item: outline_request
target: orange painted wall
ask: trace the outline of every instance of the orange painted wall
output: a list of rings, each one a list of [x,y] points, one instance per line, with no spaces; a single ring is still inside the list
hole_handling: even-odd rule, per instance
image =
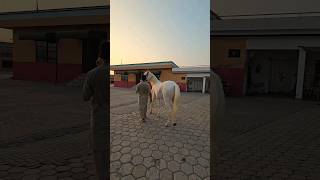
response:
[[[29,40],[19,40],[17,35],[18,34],[14,32],[13,37],[14,41],[13,50],[13,61],[16,62],[35,62],[36,56],[35,45],[35,41]]]
[[[213,63],[213,67],[230,67],[243,68],[246,60],[246,39],[242,38],[212,38],[211,41],[210,54],[211,52],[211,58],[213,58]],[[228,55],[228,50],[230,49],[240,49],[241,51],[241,57],[239,58],[229,58]]]
[[[58,45],[58,62],[64,64],[82,64],[82,44],[81,40],[71,39],[60,39]]]
[[[165,81],[170,80],[174,81],[178,83],[186,83],[186,78],[183,80],[182,81],[182,77],[186,77],[186,75],[187,74],[173,74],[171,69],[164,69],[166,70],[162,70],[161,76],[160,79],[161,81]]]
[[[135,84],[136,80],[136,75],[134,74],[129,74],[128,77],[128,82],[134,82]]]
[[[119,74],[114,74],[114,81],[121,81],[121,75]]]

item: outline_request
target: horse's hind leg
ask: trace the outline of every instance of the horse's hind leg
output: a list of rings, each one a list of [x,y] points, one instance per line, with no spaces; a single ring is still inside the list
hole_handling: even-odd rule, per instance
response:
[[[167,110],[166,113],[168,114],[167,121],[165,124],[165,125],[167,128],[172,118],[171,114],[172,114],[173,109],[173,105],[171,100],[170,99],[166,99],[164,100],[165,102],[165,106]]]

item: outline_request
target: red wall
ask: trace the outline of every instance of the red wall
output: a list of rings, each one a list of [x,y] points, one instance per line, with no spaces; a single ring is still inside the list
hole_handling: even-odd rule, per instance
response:
[[[180,91],[185,92],[187,91],[187,85],[184,83],[177,83],[179,86],[180,87]]]
[[[13,65],[13,78],[17,80],[43,81],[48,82],[55,82],[56,80],[56,64],[52,63],[32,63],[18,62],[14,62]],[[65,82],[73,79],[77,77],[81,74],[82,70],[82,69],[81,65],[75,64],[58,64],[57,68],[58,70],[58,82]]]
[[[114,83],[114,87],[129,88],[130,88],[136,85],[134,82],[120,81],[115,81]],[[185,92],[187,91],[187,85],[184,83],[176,83],[179,85],[180,89],[180,91]]]
[[[244,95],[243,90],[244,81],[245,73],[243,68],[215,68],[214,71],[216,73],[225,81],[230,85],[230,95],[233,96],[242,96]]]
[[[134,82],[122,81],[115,81],[114,83],[114,87],[129,88],[130,88],[136,85]]]

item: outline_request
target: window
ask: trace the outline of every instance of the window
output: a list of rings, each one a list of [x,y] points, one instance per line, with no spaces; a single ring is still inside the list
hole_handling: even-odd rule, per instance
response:
[[[56,63],[57,59],[57,44],[55,42],[37,41],[36,42],[36,60],[37,62],[52,63]]]
[[[239,50],[241,49],[229,49],[228,53],[228,57],[231,58],[240,58],[241,51]]]
[[[181,77],[181,80],[185,80],[185,77]]]
[[[1,67],[2,66],[4,68],[11,68],[12,66],[12,47],[8,46],[1,46],[0,49],[0,57],[2,61]]]
[[[128,75],[121,75],[121,81],[128,81]]]

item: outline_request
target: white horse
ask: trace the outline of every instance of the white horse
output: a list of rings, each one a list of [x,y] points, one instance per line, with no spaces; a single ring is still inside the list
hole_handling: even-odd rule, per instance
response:
[[[159,81],[155,75],[149,71],[147,71],[143,74],[146,76],[147,81],[151,83],[152,88],[151,92],[152,96],[151,103],[151,109],[150,113],[152,113],[152,109],[153,109],[156,102],[157,101],[158,101],[160,106],[160,100],[163,99],[164,101],[165,106],[169,112],[168,118],[166,124],[165,122],[165,126],[168,126],[171,120],[173,122],[173,126],[176,126],[176,115],[178,108],[178,102],[181,96],[180,93],[180,89],[178,85],[173,81],[165,81],[163,82]],[[158,114],[159,116],[160,109],[158,109]]]

